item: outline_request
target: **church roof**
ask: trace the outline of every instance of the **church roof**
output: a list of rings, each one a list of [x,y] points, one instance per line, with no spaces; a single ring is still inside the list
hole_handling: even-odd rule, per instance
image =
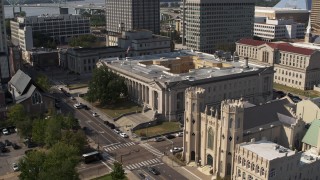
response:
[[[13,76],[9,82],[9,84],[10,84],[16,88],[18,90],[19,94],[24,94],[24,93],[26,90],[31,80],[30,76],[29,76],[19,69],[15,75]]]
[[[286,106],[287,105],[291,103],[286,99],[282,99],[275,101],[257,106],[249,107],[244,109],[244,119],[243,128],[244,130],[248,130],[252,128],[258,127],[278,121],[279,121],[284,118],[279,118],[279,114],[283,115],[288,118],[293,117],[293,116],[289,110]],[[286,123],[292,123],[292,121],[287,119]]]
[[[302,140],[303,143],[310,145],[314,147],[317,147],[318,141],[318,136],[320,125],[320,119],[316,120],[314,120],[311,124],[305,135]]]

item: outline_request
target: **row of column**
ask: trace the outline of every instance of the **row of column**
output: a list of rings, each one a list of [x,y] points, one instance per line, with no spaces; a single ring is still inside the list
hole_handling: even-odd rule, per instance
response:
[[[139,104],[141,104],[145,103],[151,105],[149,99],[149,87],[138,82],[133,81],[129,79],[126,79],[126,81],[128,89],[128,93],[131,99]]]

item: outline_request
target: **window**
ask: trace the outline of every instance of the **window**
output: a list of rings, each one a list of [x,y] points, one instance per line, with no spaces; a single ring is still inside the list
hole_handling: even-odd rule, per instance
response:
[[[243,158],[242,165],[245,166],[246,162],[245,158],[244,160]]]
[[[246,173],[244,171],[242,174],[242,179],[245,180],[246,180]]]
[[[258,164],[256,167],[256,173],[259,173],[260,170]]]
[[[264,175],[264,168],[262,166],[261,170],[260,175]]]
[[[238,160],[239,165],[241,162],[241,157],[239,155]]]
[[[38,104],[42,103],[42,98],[40,93],[36,91],[32,96],[32,104]]]
[[[210,127],[208,131],[208,138],[207,136],[208,139],[207,146],[209,149],[213,149],[214,145],[214,136],[212,128]]]
[[[250,161],[248,159],[247,164],[247,168],[250,168]]]
[[[270,178],[275,177],[276,173],[274,168],[272,168],[269,173],[269,176]]]
[[[251,170],[254,171],[255,167],[254,163],[252,163],[251,166]]]
[[[238,177],[241,177],[241,171],[242,170],[238,169]]]
[[[229,120],[229,126],[228,124],[229,128],[232,128],[232,123],[233,119],[231,117]]]

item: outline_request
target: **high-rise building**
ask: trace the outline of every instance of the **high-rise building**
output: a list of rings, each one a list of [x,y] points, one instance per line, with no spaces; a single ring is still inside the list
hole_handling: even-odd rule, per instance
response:
[[[219,49],[228,49],[232,50],[236,41],[245,37],[253,37],[254,15],[254,0],[185,0],[185,11],[186,41],[187,47],[198,51],[212,53]]]
[[[320,33],[320,0],[313,0],[312,3],[310,18],[311,22],[312,33],[315,34],[319,35]]]
[[[123,31],[129,31],[135,29],[146,29],[151,31],[155,34],[160,34],[160,4],[159,0],[148,0],[150,1],[144,0],[106,0],[106,30],[109,32],[115,32],[119,33]]]
[[[8,56],[7,44],[6,39],[7,41],[6,34],[5,21],[4,12],[4,8],[3,1],[0,1],[0,66],[1,82],[3,82],[2,80],[8,79],[9,77],[9,70],[8,59],[7,54]]]

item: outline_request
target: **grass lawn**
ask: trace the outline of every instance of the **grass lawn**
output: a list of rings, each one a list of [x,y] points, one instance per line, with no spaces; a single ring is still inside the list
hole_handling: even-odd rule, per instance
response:
[[[274,89],[280,90],[285,92],[289,92],[294,94],[306,97],[310,97],[312,98],[316,97],[320,97],[320,93],[316,91],[312,90],[301,90],[285,86],[280,84],[274,83],[273,85]]]
[[[129,101],[126,101],[118,103],[117,104],[101,106],[100,105],[96,105],[94,106],[98,108],[102,111],[108,115],[113,118],[120,116],[122,114],[132,112],[141,111],[142,109],[142,107],[138,105],[133,102]]]
[[[81,88],[88,87],[88,84],[71,84],[67,86],[70,90],[77,89]]]
[[[162,124],[155,126],[147,128],[136,130],[134,133],[140,136],[143,135],[147,135],[145,136],[150,137],[166,133],[177,131],[181,129],[180,127],[180,123],[176,122],[163,122]]]

